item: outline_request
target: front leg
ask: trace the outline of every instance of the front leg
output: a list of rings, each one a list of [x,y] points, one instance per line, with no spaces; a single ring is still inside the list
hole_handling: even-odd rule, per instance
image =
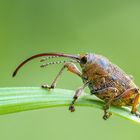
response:
[[[67,67],[67,70],[79,76],[80,77],[81,77],[81,73],[78,68],[77,68],[75,64],[68,62],[66,63],[65,63],[63,67],[62,67],[60,71],[57,75],[55,79],[53,81],[51,85],[52,86],[48,86],[47,84],[42,85],[42,89],[43,88],[53,89],[55,87],[58,80],[62,74],[65,68],[66,69]]]
[[[105,102],[105,104],[103,108],[104,112],[103,119],[106,120],[112,115],[111,112],[108,111],[110,106],[112,102],[115,98],[117,96],[118,90],[117,88],[112,87],[108,87],[101,90],[98,90],[94,92],[91,93],[94,94],[98,97],[103,99]]]
[[[73,111],[74,113],[75,109],[74,105],[76,101],[83,92],[83,91],[88,84],[90,82],[87,81],[84,85],[77,89],[73,98],[73,100],[69,107],[69,109],[72,113]]]

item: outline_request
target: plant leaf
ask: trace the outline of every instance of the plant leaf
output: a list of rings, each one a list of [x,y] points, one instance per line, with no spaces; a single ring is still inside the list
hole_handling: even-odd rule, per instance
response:
[[[18,112],[43,108],[57,107],[62,106],[69,106],[72,100],[72,98],[74,95],[75,91],[63,89],[60,89],[48,90],[37,87],[10,87],[8,88],[0,88],[0,114],[6,114]],[[84,93],[79,99],[76,103],[76,106],[82,106],[93,107],[98,109],[102,109],[104,104],[104,103],[95,97],[88,94]],[[136,116],[131,114],[130,112],[131,110],[130,108],[122,107],[117,107],[111,106],[110,108],[110,112],[119,116],[135,122],[140,123],[140,118],[136,117]]]

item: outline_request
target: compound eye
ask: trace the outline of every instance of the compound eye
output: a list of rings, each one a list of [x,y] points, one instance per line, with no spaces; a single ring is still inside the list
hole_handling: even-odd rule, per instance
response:
[[[87,57],[85,55],[84,57],[82,57],[80,62],[82,63],[80,64],[86,64],[87,62]]]

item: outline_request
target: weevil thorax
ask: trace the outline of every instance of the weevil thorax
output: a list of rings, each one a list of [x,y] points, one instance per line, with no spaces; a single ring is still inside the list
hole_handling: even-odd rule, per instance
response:
[[[82,69],[83,77],[87,78],[88,80],[92,80],[98,78],[98,77],[102,77],[106,75],[107,75],[108,66],[109,62],[107,59],[102,56],[91,53],[88,54],[80,55],[80,65]]]

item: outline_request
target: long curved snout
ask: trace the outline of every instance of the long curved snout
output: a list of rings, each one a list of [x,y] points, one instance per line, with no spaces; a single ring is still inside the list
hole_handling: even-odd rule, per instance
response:
[[[61,53],[40,53],[42,54],[37,54],[30,57],[18,65],[18,66],[15,70],[12,75],[13,77],[16,76],[16,75],[20,68],[26,64],[26,63],[35,58],[41,57],[44,56],[48,56],[61,57],[69,58],[74,60],[78,62],[80,61],[80,59],[78,55],[65,54]]]

